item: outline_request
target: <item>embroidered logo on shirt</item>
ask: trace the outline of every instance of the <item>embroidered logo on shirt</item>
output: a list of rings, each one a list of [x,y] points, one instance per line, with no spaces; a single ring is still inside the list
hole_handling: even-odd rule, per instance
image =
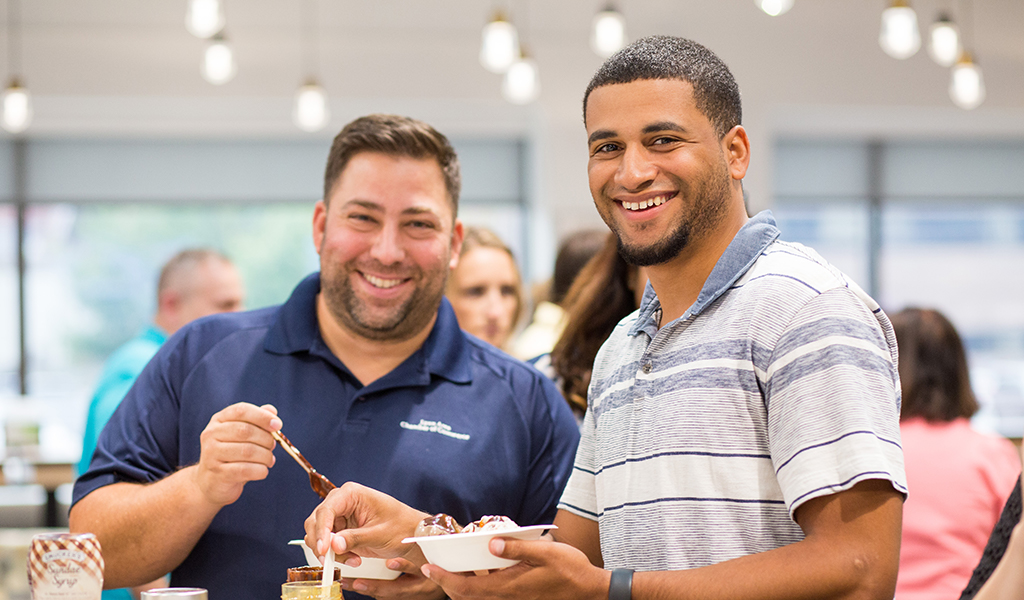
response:
[[[404,429],[434,433],[437,433],[445,436],[464,441],[470,439],[470,435],[452,431],[451,426],[439,421],[435,421],[420,419],[419,423],[415,424],[411,424],[405,421],[400,421],[400,426]]]

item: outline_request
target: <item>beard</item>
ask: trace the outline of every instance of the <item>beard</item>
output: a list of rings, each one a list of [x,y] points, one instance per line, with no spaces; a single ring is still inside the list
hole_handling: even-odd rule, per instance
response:
[[[614,219],[604,218],[616,237],[618,251],[623,260],[634,266],[645,267],[667,262],[678,256],[692,240],[703,238],[717,226],[725,215],[731,182],[724,156],[720,154],[719,169],[709,169],[707,173],[690,186],[678,180],[679,197],[673,200],[682,201],[688,196],[692,202],[692,208],[688,215],[684,214],[672,230],[663,239],[648,245],[633,245],[625,241],[623,232]],[[647,223],[639,228],[644,229]]]
[[[377,306],[357,294],[351,283],[351,277],[355,270],[353,265],[343,265],[340,269],[321,264],[321,291],[328,309],[341,325],[357,335],[369,340],[399,342],[412,338],[430,324],[438,310],[445,287],[448,269],[428,272],[416,267],[410,275],[407,268],[401,274],[402,278],[412,276],[415,286],[412,292],[406,299],[389,306]],[[390,269],[374,266],[373,272],[386,275]],[[441,263],[447,267],[448,259]]]

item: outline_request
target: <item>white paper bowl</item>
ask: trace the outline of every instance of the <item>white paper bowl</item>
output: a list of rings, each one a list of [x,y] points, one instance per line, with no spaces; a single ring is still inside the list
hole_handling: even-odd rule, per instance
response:
[[[488,547],[489,541],[495,537],[505,537],[524,540],[536,540],[547,530],[556,529],[555,525],[536,525],[498,530],[480,531],[443,535],[404,538],[403,543],[417,543],[429,563],[437,565],[450,572],[483,571],[508,567],[516,564],[521,561],[502,558],[492,555]]]
[[[386,568],[386,559],[367,557],[361,557],[361,563],[360,567],[353,567],[340,563],[336,563],[336,567],[340,569],[340,575],[344,578],[351,578],[387,580],[395,580],[402,572]],[[291,540],[288,545],[296,545],[302,547],[308,566],[321,567],[322,563],[318,559],[312,549],[305,545],[304,540]]]

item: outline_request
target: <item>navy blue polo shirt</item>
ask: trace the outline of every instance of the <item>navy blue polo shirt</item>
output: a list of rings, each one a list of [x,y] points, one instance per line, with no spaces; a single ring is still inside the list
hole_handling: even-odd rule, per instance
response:
[[[90,468],[74,484],[74,503],[97,488],[117,482],[153,482],[200,459],[200,435],[214,413],[236,402],[276,405],[285,433],[316,468],[337,485],[351,480],[379,490],[427,513],[446,512],[464,524],[487,514],[507,515],[521,524],[550,523],[572,466],[579,430],[565,401],[543,374],[461,331],[449,303],[443,299],[435,325],[423,346],[393,371],[364,387],[330,351],[319,334],[315,308],[319,274],[304,278],[284,305],[247,312],[215,315],[198,320],[176,333],[148,364],[102,433]],[[266,480],[248,482],[239,500],[222,508],[186,560],[172,574],[172,585],[205,587],[216,600],[278,598],[289,567],[305,564],[300,549],[286,543],[304,536],[303,523],[320,501],[303,470],[278,447],[276,463]]]

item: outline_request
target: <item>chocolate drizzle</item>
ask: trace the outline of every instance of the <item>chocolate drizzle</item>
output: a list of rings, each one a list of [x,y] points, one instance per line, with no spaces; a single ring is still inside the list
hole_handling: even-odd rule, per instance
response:
[[[323,499],[327,498],[328,493],[336,487],[327,477],[317,472],[309,462],[284,434],[280,431],[272,432],[274,439],[281,444],[282,448],[306,470],[309,475],[310,484],[313,490]]]

